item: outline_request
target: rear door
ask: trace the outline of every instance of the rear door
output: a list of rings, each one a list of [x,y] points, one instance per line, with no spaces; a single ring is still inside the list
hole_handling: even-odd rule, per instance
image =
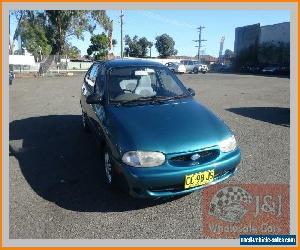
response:
[[[103,134],[105,129],[106,114],[105,109],[105,105],[102,105],[107,101],[105,93],[106,83],[105,68],[104,64],[99,64],[97,70],[97,75],[95,83],[94,92],[98,94],[98,95],[102,97],[103,102],[102,104],[93,104],[90,105],[91,110],[90,112],[90,116],[94,124],[94,126],[96,130],[97,135],[98,135],[103,138]]]
[[[92,105],[86,103],[86,98],[93,93],[94,93],[95,89],[95,85],[98,72],[98,69],[100,64],[98,63],[94,63],[90,68],[85,77],[84,76],[84,81],[82,87],[81,104],[84,111],[86,113],[91,125],[92,125],[93,129],[95,129],[95,124],[93,120],[93,113],[94,113]]]
[[[191,61],[187,61],[186,70],[188,71],[192,71],[193,69],[193,62]]]

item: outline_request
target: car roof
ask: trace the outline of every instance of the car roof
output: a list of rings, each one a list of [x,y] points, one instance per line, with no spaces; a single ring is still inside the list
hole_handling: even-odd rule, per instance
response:
[[[104,62],[104,64],[106,67],[107,68],[121,67],[132,66],[147,66],[160,67],[164,66],[160,63],[149,60],[135,59],[112,59],[114,60],[109,60]],[[98,61],[101,63],[103,63],[103,61]]]

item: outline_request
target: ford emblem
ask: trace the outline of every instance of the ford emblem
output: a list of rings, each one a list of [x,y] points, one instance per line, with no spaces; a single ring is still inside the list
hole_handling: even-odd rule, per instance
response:
[[[194,153],[191,157],[191,160],[195,161],[199,159],[201,157],[197,152],[195,155]]]

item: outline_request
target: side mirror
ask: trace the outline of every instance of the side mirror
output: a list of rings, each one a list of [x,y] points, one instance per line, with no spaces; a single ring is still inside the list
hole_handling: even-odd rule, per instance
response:
[[[195,91],[193,89],[189,88],[188,87],[188,92],[192,95],[190,96],[195,96]]]
[[[88,96],[87,96],[86,100],[87,104],[101,104],[102,102],[102,97],[99,95],[95,93],[93,94],[92,94]]]

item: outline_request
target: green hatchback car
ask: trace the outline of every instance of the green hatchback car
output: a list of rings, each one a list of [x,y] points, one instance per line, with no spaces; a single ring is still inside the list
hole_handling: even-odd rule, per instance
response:
[[[81,91],[82,124],[86,131],[91,131],[102,147],[98,154],[103,154],[103,170],[108,185],[112,186],[116,184],[133,196],[144,198],[151,197],[155,198],[186,194],[223,181],[234,174],[241,157],[234,135],[226,125],[208,109],[194,99],[195,92],[191,89],[187,89],[182,83],[165,65],[145,60],[124,60],[120,59],[101,62],[95,62],[88,71],[84,78]]]

